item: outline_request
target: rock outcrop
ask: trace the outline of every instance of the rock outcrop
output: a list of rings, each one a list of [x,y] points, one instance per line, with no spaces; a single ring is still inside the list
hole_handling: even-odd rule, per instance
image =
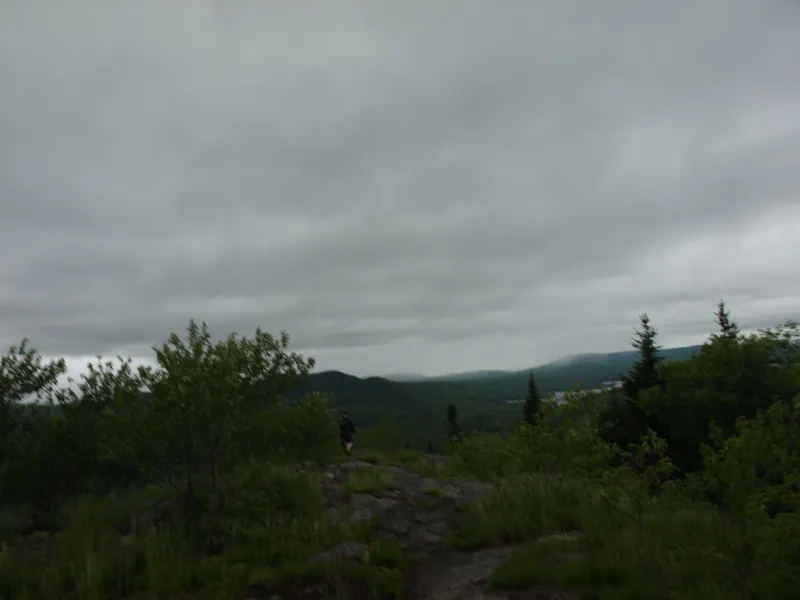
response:
[[[495,548],[468,553],[449,551],[445,544],[446,539],[455,529],[461,518],[463,506],[492,493],[492,487],[486,484],[424,477],[396,467],[377,466],[366,462],[346,461],[329,467],[322,475],[322,484],[327,506],[327,519],[344,527],[367,528],[371,545],[387,541],[397,546],[412,559],[404,576],[405,597],[411,600],[576,600],[576,596],[555,590],[538,589],[510,593],[489,591],[485,583],[500,563],[510,555],[512,547]],[[311,559],[310,565],[330,565],[343,561],[365,562],[372,547],[363,541],[348,540]],[[285,600],[323,597],[309,590],[299,590],[288,595],[277,595],[254,586],[247,600]],[[362,595],[356,592],[347,595],[355,600]]]
[[[331,522],[355,524],[371,523],[373,539],[392,540],[409,553],[427,553],[441,548],[443,541],[458,522],[461,507],[491,492],[491,487],[481,483],[445,480],[422,477],[396,467],[380,467],[367,463],[353,461],[341,463],[327,472],[323,480],[323,488],[328,504],[328,512]],[[352,493],[348,493],[348,482],[352,485],[359,475],[367,473],[386,487],[380,490],[361,489],[355,484]]]

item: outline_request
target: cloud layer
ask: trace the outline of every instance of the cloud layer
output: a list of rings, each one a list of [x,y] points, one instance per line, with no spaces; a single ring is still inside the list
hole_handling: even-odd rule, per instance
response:
[[[800,7],[790,1],[565,2],[366,2],[76,1],[69,4],[28,0],[0,5],[0,342],[10,344],[27,335],[44,353],[73,356],[120,353],[139,357],[193,317],[207,321],[216,333],[288,330],[296,347],[317,357],[320,367],[367,373],[525,367],[576,352],[624,349],[641,310],[649,312],[666,345],[698,341],[711,330],[715,302],[724,297],[744,327],[766,326],[799,315],[800,198]]]

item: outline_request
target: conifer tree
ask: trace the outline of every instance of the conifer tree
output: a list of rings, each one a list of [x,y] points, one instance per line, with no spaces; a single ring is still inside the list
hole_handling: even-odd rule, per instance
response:
[[[730,318],[730,314],[727,310],[723,299],[718,304],[718,310],[714,313],[720,332],[714,336],[724,339],[734,340],[738,338],[740,331],[737,324]]]
[[[458,420],[458,414],[455,405],[451,403],[448,407],[447,415],[448,427],[448,436],[451,442],[456,442],[460,439],[461,429]]]
[[[639,351],[639,358],[633,365],[628,374],[621,376],[624,393],[635,401],[640,391],[662,384],[659,372],[659,365],[663,359],[658,354],[661,348],[656,342],[657,331],[650,324],[648,314],[644,313],[640,316],[641,330],[635,329],[636,337],[632,339],[632,346]]]
[[[528,388],[527,395],[524,404],[523,412],[525,421],[529,424],[533,424],[536,417],[539,414],[541,406],[541,398],[534,376],[533,371],[531,371],[529,375]]]

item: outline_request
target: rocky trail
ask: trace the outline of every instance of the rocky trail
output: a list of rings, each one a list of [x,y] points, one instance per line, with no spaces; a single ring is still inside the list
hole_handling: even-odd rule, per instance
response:
[[[331,522],[351,526],[367,525],[370,529],[369,542],[345,541],[312,559],[310,563],[320,565],[363,560],[373,546],[385,540],[400,547],[406,555],[414,557],[405,573],[405,599],[414,600],[578,600],[578,596],[565,591],[542,589],[508,592],[489,591],[486,581],[514,549],[510,546],[470,552],[459,552],[448,549],[445,540],[455,529],[463,515],[463,506],[491,494],[493,487],[481,483],[424,477],[397,467],[378,466],[366,462],[346,461],[330,467],[323,473],[323,489],[326,500],[328,517]],[[310,590],[298,590],[288,595],[278,595],[254,586],[246,600],[316,600],[326,595]]]

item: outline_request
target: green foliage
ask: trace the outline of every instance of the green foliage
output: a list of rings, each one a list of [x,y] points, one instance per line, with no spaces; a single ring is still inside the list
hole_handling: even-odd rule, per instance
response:
[[[657,384],[639,389],[634,399],[611,392],[593,400],[586,394],[569,395],[565,407],[546,405],[539,427],[522,427],[508,435],[468,435],[457,450],[454,466],[459,473],[497,482],[499,489],[490,499],[471,507],[452,544],[463,549],[526,540],[490,579],[495,588],[567,589],[594,598],[793,598],[800,583],[800,547],[798,543],[800,483],[800,356],[796,324],[791,323],[749,336],[713,336],[690,361],[659,365]],[[608,434],[607,423],[613,411],[635,424],[617,444]],[[631,444],[637,426],[645,433]],[[555,538],[569,538],[569,544],[550,543]],[[627,376],[632,381],[642,369]]]
[[[713,335],[715,336],[730,340],[736,340],[740,334],[740,331],[736,323],[730,318],[730,314],[726,309],[724,301],[720,300],[717,311],[715,313],[716,321],[719,327],[719,333]]]
[[[207,475],[211,481],[211,503],[219,505],[217,482],[220,472],[231,467],[253,450],[253,437],[245,435],[264,407],[274,402],[313,367],[313,361],[286,351],[289,339],[285,333],[278,339],[258,329],[252,339],[231,334],[227,339],[213,344],[206,325],[190,321],[186,342],[174,333],[156,353],[157,368],[141,370],[142,381],[149,387],[148,418],[141,432],[150,451],[150,467],[157,476],[167,479],[173,487],[181,492],[188,517],[200,509],[196,489],[199,477]]]
[[[356,451],[359,457],[363,459],[362,449],[380,453],[395,453],[405,448],[405,443],[407,439],[407,434],[395,422],[385,417],[372,426],[360,429],[356,443],[358,447]]]
[[[489,498],[475,503],[468,508],[459,528],[449,543],[458,550],[470,550],[486,546],[501,545],[535,539],[549,532],[572,529],[576,524],[576,511],[586,490],[572,480],[557,488],[544,482],[540,477],[521,474],[498,482],[497,490]]]
[[[637,534],[639,561],[645,561],[645,512],[654,492],[661,491],[676,469],[667,456],[667,446],[665,441],[649,429],[638,445],[632,445],[626,450],[620,452],[624,459],[621,466],[606,473],[603,478],[603,484],[599,496],[610,503],[609,505],[631,519],[635,525]]]
[[[269,457],[274,462],[290,463],[310,461],[316,463],[324,463],[332,456],[339,452],[338,426],[335,412],[328,398],[320,393],[313,393],[295,402],[277,401],[266,410],[262,411],[253,418],[242,434],[243,438],[250,440],[250,449],[255,456]]]
[[[450,402],[458,406],[460,424],[464,432],[480,431],[484,432],[505,431],[515,428],[520,419],[520,402],[525,398],[531,370],[512,372],[490,372],[481,376],[466,375],[400,382],[378,377],[361,378],[334,371],[313,373],[287,394],[290,399],[296,399],[314,391],[325,393],[338,409],[347,409],[363,429],[377,424],[386,417],[405,431],[413,448],[424,448],[429,439],[435,448],[444,448],[447,441],[446,429],[442,427],[442,416]],[[617,380],[620,373],[628,371],[638,357],[638,352],[625,351],[616,353],[580,355],[565,364],[557,363],[534,368],[534,374],[538,390],[543,400],[552,392],[568,390],[577,385],[585,389],[597,388],[605,382]],[[663,349],[659,353],[666,360],[687,360],[699,346]]]
[[[455,404],[449,404],[447,407],[447,445],[452,450],[458,447],[461,442],[463,431],[461,425],[458,421],[458,412]]]
[[[5,410],[31,396],[35,396],[39,398],[56,387],[58,378],[66,372],[66,363],[62,358],[45,364],[40,354],[34,349],[29,347],[29,340],[24,338],[19,345],[10,347],[7,353],[0,358],[0,404]]]
[[[66,373],[66,364],[64,359],[45,363],[39,353],[29,346],[28,340],[24,339],[19,345],[10,347],[7,353],[0,358],[0,497],[6,497],[18,503],[24,501],[24,490],[31,482],[31,472],[22,466],[31,462],[28,454],[32,449],[49,457],[56,457],[64,439],[61,433],[51,429],[43,441],[46,449],[37,449],[32,431],[39,422],[42,411],[25,411],[23,401],[31,397],[41,400],[50,396],[56,388],[59,377]],[[38,504],[46,504],[45,499],[40,499]]]
[[[522,473],[535,473],[544,479],[563,481],[569,471],[575,473],[593,470],[597,465],[605,464],[610,451],[608,446],[599,436],[597,426],[598,412],[601,405],[593,394],[586,395],[575,391],[566,393],[563,404],[550,403],[533,425],[519,425],[507,436],[499,434],[474,434],[463,438],[455,455],[455,468],[463,472],[474,474],[483,479],[500,479]]]
[[[47,364],[24,342],[1,359],[0,380],[5,431],[0,474],[3,514],[13,513],[2,533],[7,544],[0,554],[0,598],[122,599],[144,589],[160,598],[195,590],[241,585],[247,574],[237,563],[301,561],[331,544],[333,534],[322,519],[324,504],[317,482],[293,466],[298,461],[327,462],[336,448],[336,422],[328,399],[318,393],[289,403],[280,398],[313,368],[313,361],[287,351],[288,335],[275,338],[259,330],[252,339],[234,335],[214,344],[206,327],[191,321],[186,341],[174,335],[156,353],[156,367],[133,370],[130,360],[92,362],[82,379],[60,390],[56,380],[64,371],[63,360]],[[31,393],[49,403],[21,405]],[[33,528],[46,531],[36,538],[24,535]]]
[[[455,405],[451,403],[448,407],[447,412],[448,440],[451,445],[456,445],[460,440],[462,432],[458,417],[458,413]]]
[[[205,326],[190,322],[186,340],[174,335],[156,351],[156,367],[134,370],[129,360],[97,361],[71,388],[58,388],[64,361],[46,363],[23,341],[0,361],[0,599],[57,598],[67,600],[244,597],[249,584],[289,597],[309,588],[332,597],[401,598],[408,557],[392,543],[377,543],[357,561],[311,566],[308,559],[345,540],[366,539],[358,527],[340,527],[326,518],[328,502],[317,467],[338,458],[337,412],[325,390],[294,396],[314,362],[288,351],[288,336],[275,338],[258,330],[252,339],[233,335],[213,343]],[[490,481],[494,492],[467,507],[449,543],[459,549],[518,544],[490,580],[493,588],[567,589],[588,598],[793,599],[800,584],[800,332],[794,323],[742,336],[721,302],[716,316],[720,330],[687,361],[663,361],[650,322],[644,314],[624,390],[590,393],[577,388],[565,394],[564,403],[540,402],[535,417],[519,423],[519,405],[498,404],[482,413],[457,381],[438,402],[426,406],[411,394],[404,410],[425,428],[405,430],[394,406],[382,416],[376,400],[359,435],[359,458],[377,465],[357,472],[340,488],[342,494],[398,495],[383,463],[430,476]],[[451,457],[427,457],[437,430],[454,441]],[[423,491],[429,501],[444,489],[428,480]],[[544,388],[538,371],[528,382]],[[372,389],[393,389],[376,379]],[[48,402],[25,404],[31,395]]]
[[[800,453],[797,448],[800,431],[800,397],[788,402],[778,402],[751,420],[739,420],[735,435],[726,438],[720,428],[713,428],[711,445],[703,445],[705,493],[718,500],[721,512],[732,533],[732,544],[737,567],[736,572],[740,586],[752,594],[761,586],[800,586],[800,572],[796,561],[800,556],[800,541],[788,532],[798,532],[800,501]]]
[[[738,418],[754,419],[759,410],[766,410],[778,399],[792,400],[800,389],[797,372],[800,361],[800,331],[795,323],[788,324],[733,340],[718,336],[711,339],[692,360],[678,363],[668,363],[663,367],[664,389],[652,388],[634,405],[645,424],[667,440],[671,458],[684,474],[702,468],[701,446],[710,442],[710,423],[715,423],[726,437],[734,433]]]
[[[0,598],[123,599],[140,590],[148,592],[148,597],[168,598],[189,592],[210,592],[222,585],[229,595],[246,582],[249,571],[265,564],[277,566],[302,562],[331,543],[334,536],[320,516],[324,501],[318,486],[309,475],[298,474],[293,468],[276,468],[256,464],[243,466],[224,476],[220,483],[226,493],[227,503],[223,511],[205,514],[196,525],[199,535],[225,540],[225,556],[211,556],[198,553],[190,538],[185,537],[180,530],[169,527],[148,528],[136,536],[118,534],[120,522],[125,520],[127,503],[120,497],[80,498],[64,508],[65,522],[61,533],[28,540],[28,545],[0,553]]]
[[[663,359],[659,356],[660,346],[656,343],[657,331],[651,326],[648,314],[644,313],[640,316],[641,330],[635,330],[636,336],[632,341],[632,345],[639,354],[639,358],[632,366],[629,374],[621,377],[624,392],[629,398],[636,400],[640,392],[661,384],[659,366]]]

